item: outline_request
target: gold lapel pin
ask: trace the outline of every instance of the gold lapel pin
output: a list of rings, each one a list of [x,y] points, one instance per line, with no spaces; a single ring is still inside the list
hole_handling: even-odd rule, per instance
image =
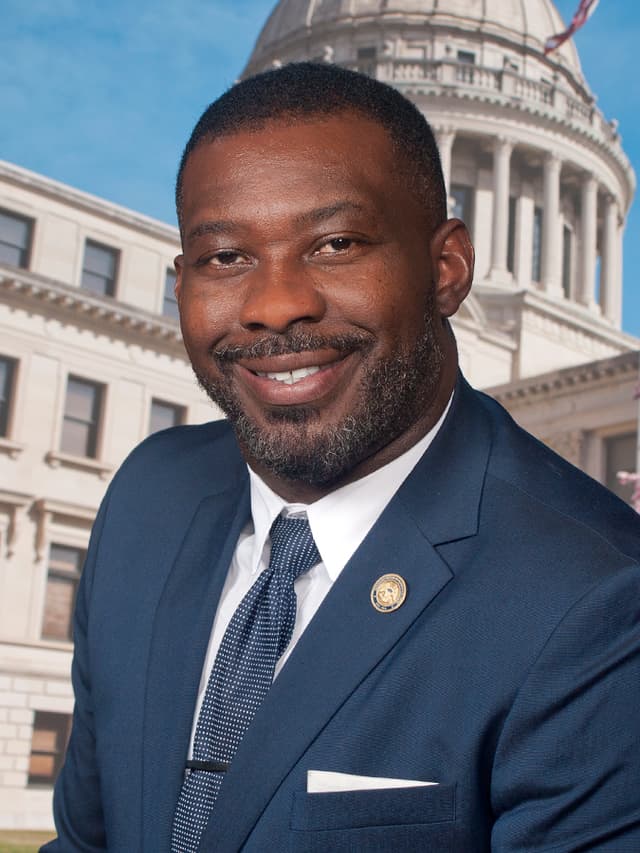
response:
[[[375,581],[371,590],[371,602],[374,608],[379,612],[386,613],[394,611],[401,607],[406,598],[407,592],[407,586],[405,580],[397,574],[390,573],[382,576]]]

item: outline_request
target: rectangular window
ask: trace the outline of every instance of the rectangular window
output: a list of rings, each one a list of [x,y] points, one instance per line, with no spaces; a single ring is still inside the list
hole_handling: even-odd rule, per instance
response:
[[[507,258],[507,268],[511,273],[515,273],[515,247],[517,199],[510,195],[508,210],[508,235]]]
[[[458,66],[456,70],[456,77],[458,81],[468,83],[474,83],[474,67],[476,59],[474,52],[462,50],[457,50],[457,58]]]
[[[539,283],[541,279],[541,251],[542,229],[542,217],[543,213],[541,208],[536,206],[534,209],[533,226],[532,253],[532,280]]]
[[[456,218],[460,218],[466,225],[470,233],[473,233],[474,199],[474,187],[456,184],[452,184],[450,188],[451,216]]]
[[[16,362],[12,359],[0,355],[0,437],[5,437],[8,435],[10,410],[13,393],[15,370]]]
[[[377,51],[375,46],[363,47],[357,49],[357,70],[364,74],[365,74],[374,78],[376,74],[377,58]]]
[[[566,298],[570,298],[571,294],[571,275],[572,233],[570,228],[565,225],[563,228],[563,245],[562,268],[562,285],[564,294]]]
[[[81,282],[81,287],[99,295],[114,296],[119,260],[119,252],[115,249],[86,239]]]
[[[5,210],[0,210],[0,262],[22,268],[28,268],[29,264],[33,227],[33,220]]]
[[[156,399],[153,399],[151,405],[149,428],[149,434],[182,424],[184,421],[185,411],[183,407]]]
[[[79,548],[51,543],[50,548],[47,581],[42,629],[42,638],[63,641],[72,641],[72,623],[77,589],[86,552]]]
[[[67,385],[60,451],[77,456],[95,458],[97,454],[97,443],[102,400],[103,386],[74,376],[69,376]]]
[[[637,456],[637,447],[638,437],[636,432],[623,434],[609,437],[604,440],[605,460],[605,485],[612,491],[624,500],[630,502],[633,490],[633,484],[622,485],[617,478],[618,472],[624,471],[628,473],[636,472]]]
[[[72,715],[68,714],[40,711],[36,711],[34,717],[31,752],[29,767],[28,784],[35,786],[40,785],[53,786],[63,763],[67,743],[71,727]]]
[[[175,294],[176,274],[174,270],[167,268],[165,279],[163,304],[162,313],[165,316],[177,319],[179,316],[179,312],[177,300]]]

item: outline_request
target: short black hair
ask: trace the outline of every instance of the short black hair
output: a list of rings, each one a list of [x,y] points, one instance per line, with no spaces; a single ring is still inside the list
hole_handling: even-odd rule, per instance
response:
[[[378,123],[387,131],[398,156],[398,168],[421,203],[431,214],[436,225],[446,218],[446,192],[438,149],[431,127],[415,105],[394,88],[360,73],[330,64],[304,62],[289,64],[258,74],[238,83],[207,107],[193,130],[182,155],[176,182],[176,205],[179,223],[182,228],[182,185],[184,169],[191,153],[200,145],[218,137],[249,129],[257,129],[273,120],[295,121],[308,118],[333,116],[342,112],[355,112]]]

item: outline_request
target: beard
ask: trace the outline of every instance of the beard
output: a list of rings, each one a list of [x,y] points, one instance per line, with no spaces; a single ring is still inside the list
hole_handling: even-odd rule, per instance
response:
[[[340,482],[353,469],[410,428],[424,413],[432,401],[439,385],[444,354],[434,327],[434,314],[429,305],[421,335],[411,350],[399,350],[387,358],[380,358],[364,368],[352,410],[337,423],[322,424],[322,408],[309,405],[284,407],[265,412],[266,425],[257,423],[245,413],[233,387],[231,368],[234,361],[309,350],[332,349],[345,353],[360,351],[365,357],[375,343],[372,334],[360,332],[339,336],[323,336],[293,331],[284,335],[267,335],[248,347],[221,348],[211,352],[211,357],[219,366],[222,378],[215,381],[194,367],[196,378],[205,392],[228,416],[244,453],[259,462],[279,478],[318,487],[331,487]]]

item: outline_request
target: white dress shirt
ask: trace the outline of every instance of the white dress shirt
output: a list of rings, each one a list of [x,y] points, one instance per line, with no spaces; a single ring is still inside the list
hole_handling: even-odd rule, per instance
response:
[[[249,467],[252,518],[241,533],[228,572],[218,605],[201,677],[193,722],[189,752],[191,757],[196,725],[212,667],[226,628],[236,609],[261,572],[268,568],[270,553],[269,532],[275,518],[281,513],[287,516],[307,516],[314,539],[322,560],[296,579],[294,586],[297,600],[296,619],[291,641],[276,665],[276,677],[333,584],[387,505],[434,439],[444,420],[451,404],[451,397],[440,419],[424,437],[403,454],[370,474],[333,491],[311,504],[288,503],[278,495]]]

